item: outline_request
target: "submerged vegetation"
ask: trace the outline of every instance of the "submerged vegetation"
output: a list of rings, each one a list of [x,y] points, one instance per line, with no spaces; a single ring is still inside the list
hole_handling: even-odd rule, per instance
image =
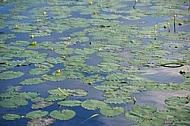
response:
[[[0,3],[0,23],[0,84],[2,88],[0,90],[0,97],[1,119],[2,125],[13,124],[19,124],[20,119],[25,123],[22,125],[46,125],[64,123],[70,125],[81,125],[96,120],[98,124],[105,124],[111,118],[116,120],[120,118],[127,121],[130,120],[134,122],[128,124],[149,125],[190,125],[190,110],[189,106],[190,100],[189,96],[183,97],[176,96],[165,99],[165,110],[158,110],[156,106],[152,106],[147,103],[142,106],[134,94],[149,91],[176,91],[183,90],[190,91],[190,44],[190,36],[188,27],[190,26],[189,15],[189,6],[190,2],[187,0],[174,0],[170,1],[162,0],[100,0],[96,1],[84,0],[41,0],[37,1],[29,0],[2,0]],[[150,77],[155,77],[160,80],[158,82]],[[182,81],[175,82],[176,78],[182,79]],[[171,78],[167,78],[170,74]]]

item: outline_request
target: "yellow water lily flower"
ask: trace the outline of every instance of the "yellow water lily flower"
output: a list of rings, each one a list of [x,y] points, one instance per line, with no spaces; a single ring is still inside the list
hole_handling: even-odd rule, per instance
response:
[[[179,27],[180,26],[184,24],[181,22],[178,23]]]
[[[93,85],[92,84],[91,80],[90,82],[88,82],[89,85]]]
[[[46,12],[43,12],[43,15],[46,15]]]
[[[61,72],[61,70],[59,69],[56,71],[59,75]]]
[[[62,56],[62,59],[65,59],[66,57],[67,56]]]
[[[89,2],[90,5],[94,4],[92,3],[94,2]]]
[[[34,38],[34,35],[30,35],[30,38]]]
[[[178,73],[183,74],[188,73],[184,70],[179,70],[181,71]]]
[[[15,25],[15,29],[18,29],[18,25]]]
[[[34,41],[29,44],[33,46],[37,45],[37,43],[38,42]]]
[[[97,12],[93,12],[94,15],[97,15],[99,13]]]

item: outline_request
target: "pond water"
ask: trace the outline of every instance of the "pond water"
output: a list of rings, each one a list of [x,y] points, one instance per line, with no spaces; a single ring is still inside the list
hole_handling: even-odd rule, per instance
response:
[[[102,126],[159,125],[190,125],[190,110],[189,106],[190,100],[190,10],[190,1],[188,0],[123,0],[100,0],[96,1],[86,0],[40,0],[36,1],[30,0],[1,0],[0,3],[0,115],[0,124],[3,126],[38,126],[52,125],[77,126]]]

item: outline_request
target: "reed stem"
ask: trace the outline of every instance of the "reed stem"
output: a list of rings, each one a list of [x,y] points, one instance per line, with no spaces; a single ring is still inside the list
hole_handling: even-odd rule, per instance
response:
[[[175,24],[176,19],[176,15],[174,15],[174,34],[176,31],[176,22]]]

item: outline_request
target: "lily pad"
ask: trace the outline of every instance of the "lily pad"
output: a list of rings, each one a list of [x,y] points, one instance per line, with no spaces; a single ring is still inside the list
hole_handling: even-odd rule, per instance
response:
[[[27,105],[29,103],[24,99],[22,99],[18,97],[12,97],[14,98],[6,99],[1,99],[0,101],[0,105],[1,107],[10,108],[18,108],[18,107]]]
[[[13,120],[20,119],[22,117],[20,115],[16,114],[5,114],[1,117],[3,117],[3,119],[8,120]]]
[[[82,102],[77,100],[68,100],[64,101],[58,102],[58,105],[63,106],[73,107],[74,106],[80,106]]]
[[[40,125],[41,126],[48,126],[52,124],[55,120],[56,119],[48,118],[36,118],[38,119],[33,119],[28,122],[27,125],[28,126]]]
[[[50,71],[47,67],[47,69],[41,68],[34,68],[36,69],[32,69],[28,72],[33,75],[37,75],[44,74]]]
[[[25,85],[30,85],[39,84],[44,82],[46,81],[41,78],[30,78],[28,79],[23,80],[25,81],[20,82],[20,84]]]
[[[24,75],[24,73],[19,71],[20,72],[9,71],[4,72],[0,73],[0,78],[1,80],[5,80],[12,79],[20,77]]]
[[[117,116],[123,113],[124,113],[124,108],[120,107],[112,107],[108,106],[106,107],[102,107],[100,110],[101,114],[102,114],[109,117]]]
[[[43,117],[47,115],[49,113],[47,111],[35,110],[37,111],[33,111],[26,114],[26,118],[35,119]]]
[[[82,102],[81,106],[86,109],[91,110],[95,110],[99,108],[105,107],[108,105],[102,101],[90,99],[88,100],[87,100],[83,102]]]
[[[82,97],[86,96],[88,93],[86,90],[80,89],[61,89],[63,92],[71,96]],[[54,89],[50,90],[47,92],[53,95],[62,95],[60,96],[64,95],[57,89]]]
[[[53,101],[60,100],[64,100],[68,97],[62,94],[58,94],[60,95],[50,95],[44,99],[47,101]]]
[[[51,117],[59,120],[69,120],[73,118],[76,114],[73,110],[65,109],[61,111],[57,110],[52,111],[50,114]]]
[[[54,103],[52,102],[42,101],[38,101],[40,102],[35,102],[37,103],[33,104],[31,108],[34,109],[39,109],[47,107],[52,105]]]

